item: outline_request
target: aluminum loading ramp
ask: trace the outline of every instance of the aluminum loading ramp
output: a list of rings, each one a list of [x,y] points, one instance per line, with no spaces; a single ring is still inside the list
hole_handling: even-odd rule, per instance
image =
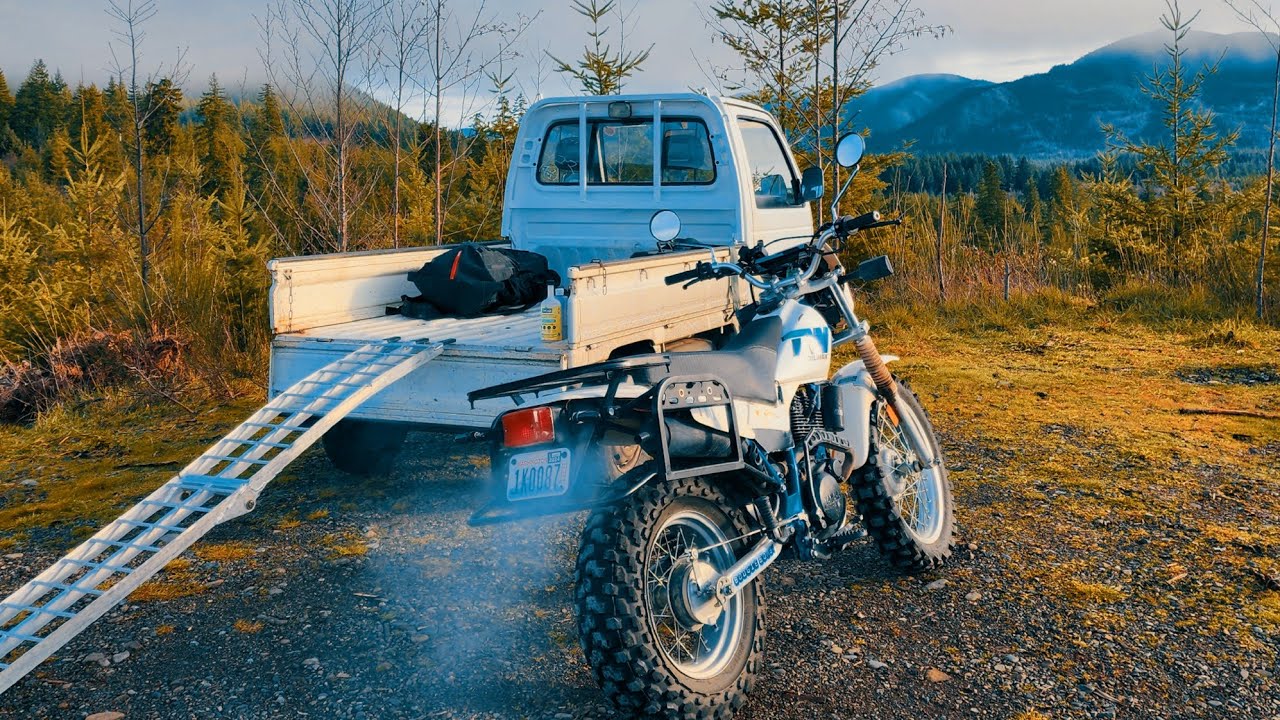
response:
[[[292,461],[323,436],[326,431],[376,393],[440,355],[448,342],[401,342],[397,339],[367,344],[290,386],[148,497],[144,499],[0,603],[0,694],[9,688],[220,523],[251,511],[260,492]]]

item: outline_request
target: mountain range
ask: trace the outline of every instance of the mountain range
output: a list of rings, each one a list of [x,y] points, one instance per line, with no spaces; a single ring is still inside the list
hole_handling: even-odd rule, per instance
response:
[[[1110,123],[1134,139],[1158,140],[1167,136],[1159,104],[1143,94],[1142,85],[1153,72],[1170,64],[1164,48],[1168,33],[1152,33],[1124,39],[1042,73],[999,84],[952,75],[916,75],[874,88],[850,104],[857,114],[856,125],[870,127],[873,147],[888,148],[912,142],[912,152],[1006,154],[1044,160],[1081,158],[1094,155],[1106,146],[1101,124]],[[1205,78],[1200,101],[1217,115],[1215,126],[1220,133],[1240,129],[1239,149],[1265,148],[1277,57],[1267,38],[1257,33],[1221,34],[1192,31],[1183,42],[1185,65],[1193,73],[1206,64],[1217,64],[1217,72]]]

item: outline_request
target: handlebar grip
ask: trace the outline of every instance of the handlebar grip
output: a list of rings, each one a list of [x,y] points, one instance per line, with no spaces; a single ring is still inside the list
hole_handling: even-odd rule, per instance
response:
[[[880,221],[881,216],[878,211],[872,211],[856,217],[845,216],[838,219],[835,223],[835,228],[838,234],[848,234],[868,227]]]
[[[703,271],[700,262],[699,266],[689,270],[670,275],[665,278],[665,284],[669,286],[683,283],[692,280],[701,279]]]

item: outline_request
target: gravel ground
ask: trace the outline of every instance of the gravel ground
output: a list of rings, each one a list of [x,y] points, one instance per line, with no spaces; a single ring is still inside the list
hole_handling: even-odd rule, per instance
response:
[[[394,478],[371,481],[350,481],[314,451],[266,492],[257,511],[217,530],[198,545],[180,574],[166,573],[157,587],[186,588],[186,597],[132,602],[109,614],[0,699],[2,718],[78,718],[115,711],[129,718],[555,718],[610,717],[578,651],[571,608],[573,556],[582,515],[474,529],[465,520],[481,501],[479,480],[487,472],[476,446],[452,447],[444,436],[413,435]],[[964,520],[998,501],[1001,487],[976,481],[988,466],[1017,462],[1017,454],[946,432],[958,479],[960,546],[954,563],[940,574],[902,579],[887,572],[869,543],[862,542],[823,566],[781,560],[767,575],[767,668],[740,718],[1280,718],[1274,635],[1255,625],[1253,644],[1225,633],[1197,631],[1211,609],[1184,600],[1173,612],[1153,613],[1108,629],[1106,617],[1020,578],[1027,552],[1016,537],[970,527]],[[14,588],[56,558],[38,539],[0,559],[0,588]],[[1107,564],[1106,554],[1131,542],[1128,528],[1099,525],[1103,564],[1122,582],[1146,574],[1146,568]],[[1053,438],[1073,437],[1071,425],[1045,426]],[[1153,577],[1150,592],[1176,593]]]

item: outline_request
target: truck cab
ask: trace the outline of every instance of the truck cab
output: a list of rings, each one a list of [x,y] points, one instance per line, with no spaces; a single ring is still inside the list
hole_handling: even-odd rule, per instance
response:
[[[731,246],[792,236],[812,236],[813,226],[808,206],[797,200],[801,175],[774,119],[759,107],[739,100],[689,94],[544,99],[536,103],[525,113],[505,189],[502,231],[515,247],[542,253],[564,277],[570,267],[624,259],[656,248],[648,227],[651,216],[661,210],[671,210],[681,218],[682,236],[708,245]]]
[[[285,258],[271,261],[270,319],[273,332],[269,392],[272,397],[324,364],[364,344],[388,339],[449,341],[446,352],[362,406],[325,436],[330,456],[344,469],[359,470],[359,458],[387,457],[406,428],[486,430],[503,407],[493,403],[472,407],[465,395],[470,390],[629,354],[700,347],[734,329],[736,311],[751,298],[731,279],[702,283],[687,289],[664,284],[665,277],[688,269],[711,254],[731,259],[741,246],[787,238],[803,243],[815,232],[798,168],[775,120],[760,107],[734,99],[679,92],[674,94],[552,98],[533,103],[522,120],[505,187],[501,242],[544,255],[561,277],[565,292],[563,341],[543,343],[537,307],[524,313],[467,318],[413,319],[387,312],[417,291],[406,276],[448,248],[439,246]],[[660,243],[651,232],[651,221],[662,211],[675,212],[681,228],[676,242]]]

